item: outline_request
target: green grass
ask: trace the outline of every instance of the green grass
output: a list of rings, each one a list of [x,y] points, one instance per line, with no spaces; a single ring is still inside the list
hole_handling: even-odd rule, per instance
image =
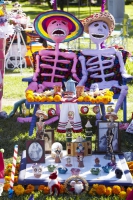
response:
[[[28,123],[24,123],[22,124],[17,122],[17,114],[9,119],[0,119],[0,148],[4,148],[5,150],[4,156],[5,164],[12,163],[14,144],[18,144],[19,149],[18,158],[17,160],[20,161],[21,154],[24,149],[26,149],[26,141],[30,139],[35,138],[35,129],[33,136],[29,138],[28,132],[30,124]],[[27,83],[22,82],[22,78],[26,76],[31,76],[33,73],[33,68],[23,69],[22,75],[18,69],[13,71],[7,70],[6,71],[4,79],[4,93],[3,98],[8,100],[15,99],[20,99],[25,98],[25,90],[27,86]],[[32,5],[28,3],[21,5],[25,13],[30,16],[32,21],[33,21],[36,16],[41,12],[49,9],[45,4],[40,6],[36,5]],[[132,141],[133,139],[133,135],[125,132],[126,131],[120,131],[121,139],[121,151],[125,152],[126,151],[133,151],[133,145]],[[78,8],[70,7],[68,11],[73,13],[77,16],[79,16],[81,20],[91,13],[98,12],[100,11],[100,7],[91,7],[91,12],[89,7],[80,7],[80,17],[78,13]],[[95,143],[97,131],[97,127],[95,125],[95,117],[92,112],[92,108],[90,105],[90,113],[86,116],[82,116],[82,122],[84,126],[88,118],[89,118],[93,126],[93,150],[95,150]],[[132,83],[128,84],[129,88],[129,92],[127,98],[127,108],[128,112],[127,117],[129,123],[131,121],[133,102],[132,104],[133,94],[133,90]],[[58,141],[62,143],[65,150],[65,134],[56,133],[57,123],[55,123],[50,126],[47,126],[47,128],[53,128],[55,131],[55,141]],[[85,196],[83,199],[86,200],[95,200],[99,199],[102,200],[104,199],[109,200],[118,200],[119,198],[114,196],[109,198],[103,197],[91,197]],[[130,48],[132,52],[132,47],[133,27],[129,26],[129,32],[128,43]],[[125,13],[128,13],[130,15],[131,23],[133,23],[133,14],[132,10],[133,6],[125,6]],[[128,60],[126,66],[128,72],[133,75],[133,63]],[[74,200],[72,199],[78,200],[83,198],[77,197],[71,197],[67,195],[63,195],[65,196],[57,198],[56,199],[60,200],[64,199]],[[50,200],[48,199],[54,200],[55,198],[45,197],[38,193],[35,194],[36,199],[45,199]],[[13,107],[12,105],[9,105],[2,108],[9,114],[12,111]],[[122,121],[122,110],[118,111],[119,121]],[[28,199],[28,196],[23,196],[19,198],[20,199],[24,200]],[[43,108],[47,111],[51,106],[48,105],[47,107]],[[73,134],[75,138],[79,134]],[[18,199],[19,197],[15,197],[12,199]],[[9,4],[8,9],[12,8]],[[67,9],[65,7],[65,12]],[[33,111],[31,109],[31,114]],[[84,132],[82,134],[84,137]],[[6,200],[6,196],[4,199]],[[6,195],[8,194],[3,194]]]

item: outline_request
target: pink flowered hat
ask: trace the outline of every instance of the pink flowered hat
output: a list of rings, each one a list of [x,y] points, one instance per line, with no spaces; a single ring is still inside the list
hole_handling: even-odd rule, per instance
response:
[[[115,25],[115,20],[113,16],[108,12],[98,12],[100,13],[95,13],[92,15],[91,15],[88,17],[82,20],[82,23],[84,27],[84,32],[89,33],[88,28],[89,25],[94,22],[98,21],[102,21],[106,23],[108,25],[109,29],[109,36],[114,29]]]

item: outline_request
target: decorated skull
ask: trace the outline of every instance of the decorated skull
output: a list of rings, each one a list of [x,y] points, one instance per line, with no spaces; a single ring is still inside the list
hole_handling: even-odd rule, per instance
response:
[[[82,114],[86,114],[90,111],[89,110],[88,106],[81,106],[81,109],[80,110]]]
[[[51,117],[55,116],[56,114],[56,112],[54,108],[50,108],[48,111],[48,116]]]
[[[118,168],[115,170],[116,178],[121,179],[122,175],[123,175],[123,171],[120,169]]]
[[[34,175],[36,178],[40,178],[42,174],[43,170],[42,166],[40,164],[36,163],[32,165]]]

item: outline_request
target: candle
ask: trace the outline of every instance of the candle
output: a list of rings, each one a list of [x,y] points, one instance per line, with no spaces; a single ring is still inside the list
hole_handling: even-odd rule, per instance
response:
[[[18,153],[18,145],[15,145],[14,148],[13,162],[12,167],[11,175],[10,186],[11,190],[12,189],[14,184],[14,179],[16,166],[16,162]]]

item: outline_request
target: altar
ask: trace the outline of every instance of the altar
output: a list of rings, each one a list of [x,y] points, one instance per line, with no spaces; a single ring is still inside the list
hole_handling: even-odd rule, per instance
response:
[[[62,174],[58,173],[58,179],[60,183],[64,183],[67,179],[71,177],[72,175],[71,168],[76,168],[80,169],[79,176],[85,179],[89,184],[90,185],[97,184],[112,185],[116,185],[116,184],[120,185],[129,186],[133,185],[133,180],[125,159],[123,154],[120,154],[116,155],[116,161],[117,165],[116,168],[120,168],[123,172],[122,178],[120,179],[116,178],[115,171],[116,170],[112,170],[108,173],[105,173],[102,168],[102,166],[104,166],[110,161],[104,159],[104,154],[93,154],[90,156],[85,156],[83,160],[84,164],[84,168],[79,168],[78,166],[77,157],[75,157],[69,156],[71,158],[71,162],[72,166],[71,167],[67,167],[68,171],[67,170],[66,174]],[[58,171],[59,166],[60,167],[66,167],[66,160],[68,156],[66,154],[66,151],[63,151],[63,158],[61,159],[61,163],[55,163],[55,161],[51,156],[50,154],[46,154],[45,157],[45,163],[41,163],[43,170],[43,172],[40,178],[35,178],[34,173],[33,175],[32,163],[28,164],[26,162],[26,150],[24,150],[22,154],[21,161],[18,183],[23,185],[27,185],[30,184],[38,186],[39,185],[45,184],[47,185],[49,181],[49,177],[50,173],[48,170],[47,166],[50,165],[55,165]],[[97,175],[93,175],[90,170],[95,167],[95,158],[99,157],[101,167],[99,167],[100,171],[101,172]]]

